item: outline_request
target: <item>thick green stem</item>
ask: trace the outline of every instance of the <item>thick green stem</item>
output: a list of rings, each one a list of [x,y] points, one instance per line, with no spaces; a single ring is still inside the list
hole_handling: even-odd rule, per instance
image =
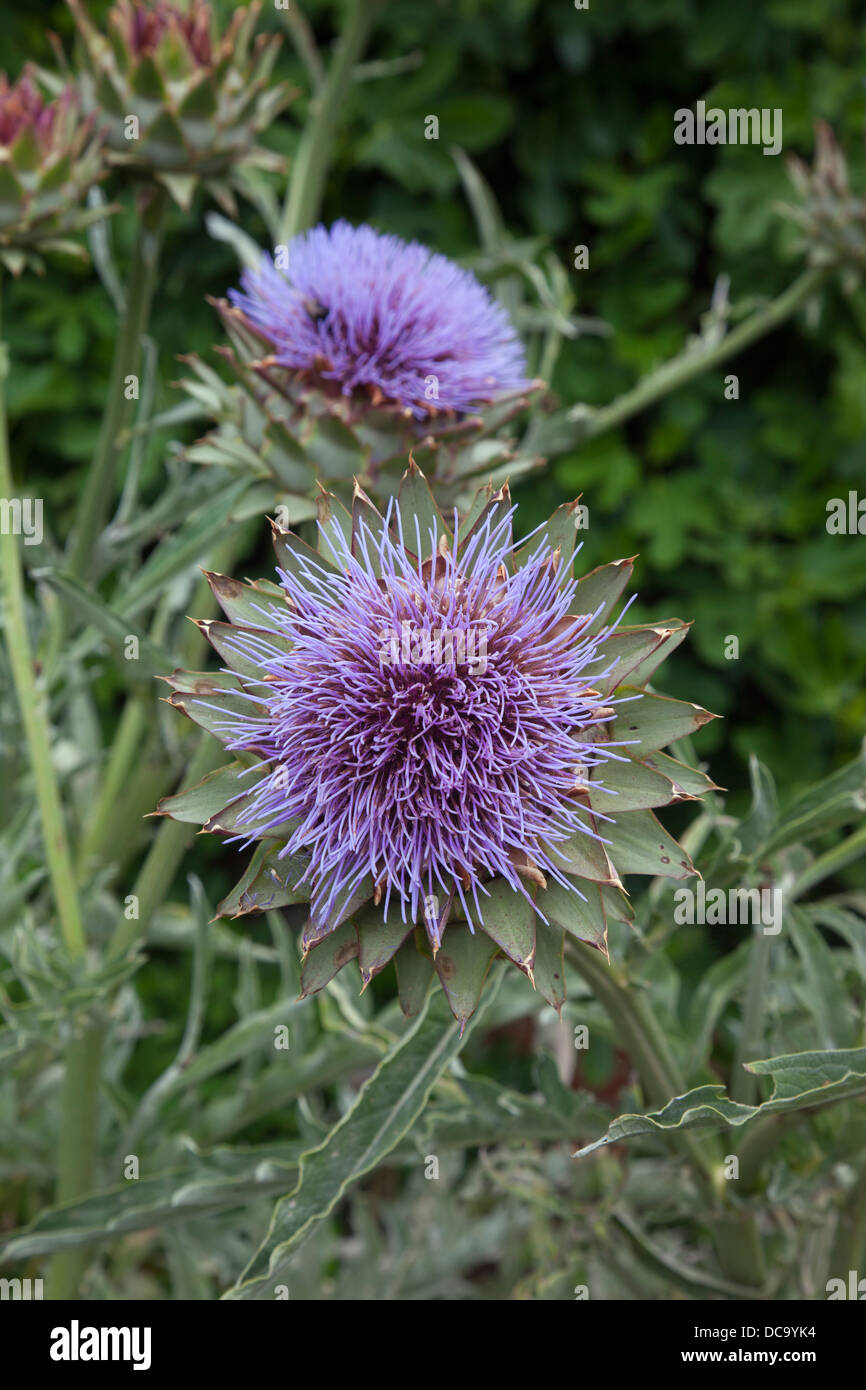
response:
[[[748,1194],[759,1189],[765,1163],[776,1153],[785,1135],[804,1122],[805,1117],[802,1112],[761,1114],[744,1126],[741,1139],[736,1146],[739,1169],[738,1190]]]
[[[91,858],[109,840],[118,802],[128,788],[130,770],[145,744],[152,700],[140,692],[130,696],[124,708],[102,780],[94,812],[88,824],[79,855],[79,873],[83,878]]]
[[[605,1009],[615,1026],[617,1038],[633,1060],[649,1098],[659,1106],[685,1090],[685,1084],[662,1029],[644,997],[632,991],[621,972],[605,963],[599,952],[570,941],[565,948],[569,958]],[[681,1146],[688,1158],[696,1181],[708,1205],[708,1215],[719,1260],[727,1278],[759,1288],[764,1278],[763,1258],[758,1229],[751,1214],[731,1211],[721,1160],[693,1135],[685,1131],[680,1137]]]
[[[788,902],[795,902],[817,884],[861,857],[866,853],[866,826],[863,826],[843,841],[820,856],[804,870],[794,883],[788,895]]]
[[[568,942],[566,948],[568,957],[605,1009],[615,1026],[617,1039],[629,1054],[636,1065],[644,1089],[652,1103],[662,1105],[685,1089],[663,1031],[642,997],[631,990],[616,968],[605,963],[601,953],[590,947]]]
[[[0,566],[3,578],[4,616],[10,663],[36,789],[47,863],[62,936],[70,955],[83,956],[85,941],[59,791],[53,765],[45,695],[38,687],[33,665],[25,612],[23,575],[17,537],[10,535],[0,539]],[[5,344],[0,344],[0,495],[11,500],[14,496],[5,408],[5,378],[9,367]]]
[[[104,1030],[97,1024],[72,1041],[66,1052],[66,1068],[62,1095],[58,1169],[57,1202],[63,1203],[85,1195],[93,1190],[94,1167],[98,1121],[100,1067]],[[82,1247],[58,1253],[52,1261],[47,1287],[48,1299],[65,1300],[76,1296],[80,1279],[89,1258],[89,1248]]]
[[[815,292],[827,277],[826,269],[809,268],[781,294],[730,331],[713,346],[690,348],[646,376],[631,389],[605,407],[576,406],[549,419],[544,433],[550,435],[551,445],[541,450],[550,454],[565,452],[589,439],[616,427],[698,376],[726,361],[772,331],[795,313]]]
[[[644,997],[633,992],[620,972],[604,962],[600,953],[569,941],[567,954],[613,1022],[617,1036],[637,1067],[642,1086],[655,1104],[662,1105],[674,1095],[683,1095],[685,1083],[659,1023]],[[758,1234],[752,1216],[720,1209],[720,1201],[728,1200],[721,1162],[691,1134],[685,1133],[680,1139],[696,1180],[713,1214],[710,1218],[721,1266],[728,1277],[758,1287],[763,1279],[763,1261]]]
[[[763,1032],[763,1015],[769,971],[771,939],[759,925],[752,942],[741,1032],[734,1061],[730,1091],[732,1100],[746,1104],[754,1104],[759,1079],[756,1075],[745,1070],[744,1064],[755,1057],[759,1051]]]
[[[97,449],[88,474],[71,543],[68,568],[72,576],[83,579],[92,569],[98,537],[104,526],[114,493],[118,437],[130,422],[134,400],[128,399],[127,379],[137,373],[143,335],[147,328],[158,265],[164,213],[167,195],[160,185],[152,184],[138,197],[137,210],[139,218],[137,239],[133,250],[125,311],[118,328],[107,398]]]
[[[300,8],[292,7],[280,10],[280,16],[288,30],[298,54],[307,70],[314,92],[318,92],[324,82],[325,77],[324,70],[311,26]]]
[[[283,243],[313,225],[318,218],[339,125],[340,114],[351,83],[352,70],[362,55],[382,0],[352,0],[345,29],[339,39],[324,85],[311,103],[311,117],[303,133],[293,164],[281,223],[280,238]]]
[[[847,1281],[850,1270],[856,1271],[859,1278],[866,1277],[866,1182],[866,1167],[864,1167],[838,1214],[837,1229],[830,1261],[829,1276]]]
[[[113,934],[107,951],[110,958],[122,955],[139,938],[144,936],[153,913],[163,899],[195,830],[193,826],[167,819],[161,824],[132,890],[137,900],[138,917],[122,920]],[[223,757],[223,748],[211,734],[204,733],[188,766],[183,786],[194,785],[217,766]]]

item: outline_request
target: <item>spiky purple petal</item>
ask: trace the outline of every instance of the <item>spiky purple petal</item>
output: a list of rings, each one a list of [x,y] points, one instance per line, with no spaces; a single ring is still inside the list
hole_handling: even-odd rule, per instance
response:
[[[288,248],[288,270],[278,269],[273,258],[265,254],[258,269],[243,272],[242,291],[229,292],[232,301],[272,346],[276,362],[289,369],[313,372],[337,384],[345,395],[360,387],[377,390],[422,418],[433,409],[466,412],[504,393],[526,386],[524,350],[504,310],[472,274],[420,244],[381,234],[365,225],[356,228],[341,220],[327,228],[321,225],[293,239]]]

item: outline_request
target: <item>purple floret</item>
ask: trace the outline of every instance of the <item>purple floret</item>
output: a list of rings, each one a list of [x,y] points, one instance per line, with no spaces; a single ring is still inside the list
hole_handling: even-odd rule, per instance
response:
[[[584,636],[588,622],[568,616],[577,582],[567,578],[545,544],[513,574],[509,568],[511,516],[479,526],[459,556],[432,531],[422,546],[415,517],[403,518],[394,505],[375,537],[363,526],[352,548],[335,522],[322,529],[333,566],[300,557],[296,573],[277,571],[289,602],[277,632],[271,609],[261,619],[274,636],[238,631],[231,640],[236,654],[262,672],[247,694],[250,711],[220,724],[229,746],[267,760],[244,774],[256,796],[237,829],[249,840],[273,830],[288,837],[283,854],[311,856],[304,879],[312,888],[311,920],[325,929],[340,920],[353,894],[369,897],[376,886],[385,917],[393,897],[403,920],[422,921],[427,895],[457,896],[470,923],[483,920],[484,885],[496,875],[530,897],[516,864],[529,862],[546,876],[574,890],[555,847],[576,834],[596,835],[575,793],[576,772],[621,755],[597,739],[613,703],[591,688],[614,668],[602,651],[609,628]],[[388,647],[388,636],[406,631],[474,634],[474,645],[437,652]],[[484,635],[484,662],[476,659]]]
[[[506,392],[526,387],[524,350],[504,310],[472,274],[420,244],[340,221],[327,228],[321,225],[295,238],[288,247],[288,270],[278,269],[270,255],[263,255],[260,268],[243,272],[242,291],[231,291],[229,297],[270,344],[277,363],[289,369],[314,372],[337,383],[346,396],[357,388],[376,389],[420,418],[434,409],[466,412]]]

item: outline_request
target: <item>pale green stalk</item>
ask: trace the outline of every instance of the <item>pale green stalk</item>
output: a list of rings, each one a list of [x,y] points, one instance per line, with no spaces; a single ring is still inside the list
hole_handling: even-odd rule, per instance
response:
[[[23,580],[17,540],[10,535],[0,545],[6,631],[14,684],[19,703],[43,831],[46,858],[63,941],[71,957],[83,958],[87,949],[59,791],[52,762],[50,735],[44,697],[35,679],[26,621]],[[72,1039],[66,1049],[59,1136],[57,1201],[63,1203],[90,1191],[93,1178],[102,1031],[89,1027]],[[56,1255],[48,1279],[48,1298],[62,1299],[73,1296],[87,1257],[85,1252],[77,1250]],[[9,455],[4,392],[7,363],[5,344],[0,347],[0,494],[11,498],[14,492]]]
[[[827,269],[811,268],[805,271],[780,295],[752,314],[711,346],[694,345],[642,378],[636,385],[608,405],[598,408],[579,405],[550,417],[539,425],[539,447],[550,455],[565,452],[589,439],[615,428],[687,383],[738,354],[785,322],[813,296],[827,278]],[[549,434],[551,445],[545,449],[543,438]]]
[[[4,617],[9,658],[34,780],[44,840],[45,853],[62,936],[70,956],[84,956],[85,940],[61,802],[52,759],[46,695],[39,687],[34,669],[27,626],[22,568],[17,537],[10,535],[0,538],[0,565],[3,577]],[[10,461],[5,402],[5,379],[8,372],[8,356],[5,343],[0,342],[0,496],[11,500],[15,493]]]
[[[339,39],[325,80],[311,102],[310,116],[294,158],[280,229],[280,241],[286,242],[315,223],[319,215],[327,176],[339,127],[340,114],[351,83],[353,70],[363,51],[383,0],[352,0],[346,25]]]
[[[127,398],[127,379],[137,374],[141,352],[142,338],[147,328],[158,266],[167,193],[160,185],[153,184],[139,197],[136,207],[139,219],[136,242],[133,249],[125,309],[118,328],[104,414],[97,448],[87,478],[70,544],[68,569],[72,577],[83,579],[92,571],[98,539],[108,517],[115,491],[119,436],[130,422],[134,401]]]

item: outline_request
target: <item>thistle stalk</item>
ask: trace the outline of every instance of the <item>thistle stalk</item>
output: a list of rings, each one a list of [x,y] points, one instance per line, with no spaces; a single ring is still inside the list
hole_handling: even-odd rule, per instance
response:
[[[662,1105],[685,1090],[685,1083],[670,1049],[663,1030],[643,997],[632,991],[621,972],[605,963],[593,948],[566,941],[566,954],[607,1012],[624,1046],[634,1061],[647,1095],[654,1104]],[[679,1140],[689,1159],[695,1178],[709,1205],[716,1252],[726,1276],[740,1284],[760,1287],[764,1278],[763,1252],[757,1227],[752,1214],[725,1209],[719,1200],[724,1198],[724,1183],[719,1182],[720,1166],[708,1147],[686,1131]]]
[[[566,942],[566,952],[571,962],[607,1012],[636,1067],[647,1095],[652,1103],[662,1105],[685,1088],[662,1029],[640,995],[632,992],[620,971],[605,962],[594,948]]]
[[[62,1204],[83,1196],[92,1191],[98,1121],[101,1058],[104,1033],[102,1025],[90,1025],[70,1043],[66,1051],[66,1067],[62,1092],[58,1168],[57,1203]],[[89,1256],[89,1248],[82,1247],[57,1253],[52,1262],[47,1285],[48,1298],[54,1300],[74,1298]]]
[[[866,1257],[866,1167],[863,1167],[838,1214],[836,1232],[831,1254],[829,1275],[847,1281],[850,1270],[862,1271]]]
[[[745,1104],[754,1104],[758,1083],[758,1076],[745,1069],[745,1064],[755,1056],[761,1042],[764,1006],[769,974],[771,939],[759,927],[754,935],[751,947],[747,986],[743,1009],[743,1021],[732,1073],[730,1092],[732,1100]]]
[[[711,369],[720,365],[776,329],[807,302],[827,278],[827,268],[812,268],[806,270],[782,293],[752,314],[712,345],[699,344],[688,348],[644,377],[632,388],[607,405],[598,408],[577,405],[539,422],[531,444],[551,456],[579,446],[587,440],[620,426],[637,414]]]
[[[152,183],[140,194],[137,205],[139,225],[132,257],[125,309],[118,328],[105,409],[97,449],[87,477],[69,553],[68,571],[74,578],[83,579],[92,571],[98,537],[105,524],[113,496],[118,453],[118,438],[130,422],[133,401],[126,397],[127,378],[135,375],[139,364],[142,338],[148,326],[158,266],[167,193],[159,184]]]
[[[194,831],[190,825],[166,820],[160,827],[133,887],[133,894],[138,900],[138,919],[122,919],[108,945],[108,958],[115,958],[125,953],[139,937],[143,936],[154,912],[164,897]],[[219,748],[204,734],[186,770],[185,784],[195,785],[219,764]]]
[[[86,945],[59,791],[52,763],[50,737],[44,699],[35,679],[26,622],[21,564],[16,539],[10,536],[0,548],[8,648],[35,783],[49,873],[63,941],[72,958],[84,958]],[[58,1202],[69,1201],[88,1192],[92,1183],[102,1035],[101,1029],[90,1028],[73,1039],[67,1050],[63,1087],[58,1160]],[[55,1257],[48,1283],[49,1298],[66,1298],[74,1294],[87,1254],[83,1251],[69,1251]],[[0,343],[0,493],[10,497],[13,492],[6,419],[4,386],[9,364],[5,344]]]
[[[63,939],[70,956],[84,956],[85,940],[60,796],[52,760],[50,735],[45,696],[36,680],[27,628],[22,567],[16,537],[8,536],[0,544],[0,563],[2,567],[6,638],[13,678],[34,778],[49,873]],[[5,402],[5,379],[8,373],[8,355],[5,343],[0,340],[0,495],[10,498],[15,494],[11,470]]]
[[[280,230],[280,240],[284,242],[313,225],[318,218],[328,171],[339,126],[340,113],[351,82],[352,70],[362,55],[382,0],[353,0],[345,28],[339,39],[326,79],[314,101],[315,109],[304,131],[293,163]]]

